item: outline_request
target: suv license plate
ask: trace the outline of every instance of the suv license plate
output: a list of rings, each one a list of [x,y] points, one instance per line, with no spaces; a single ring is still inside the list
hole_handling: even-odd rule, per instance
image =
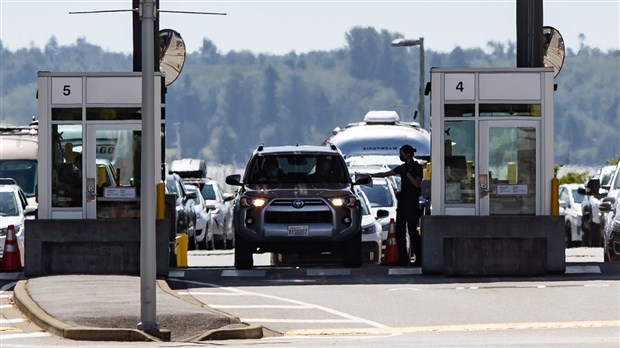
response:
[[[309,230],[307,225],[297,225],[295,226],[288,226],[288,236],[308,236],[308,234]]]

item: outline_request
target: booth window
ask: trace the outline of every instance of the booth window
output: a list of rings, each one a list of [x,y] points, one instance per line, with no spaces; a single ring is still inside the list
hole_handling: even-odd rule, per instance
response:
[[[82,155],[81,151],[82,147],[82,126],[74,124],[70,125],[61,124],[63,125],[52,125],[52,207],[82,207]]]
[[[502,116],[509,117],[520,116],[541,117],[541,104],[479,104],[479,116]]]
[[[475,104],[444,104],[444,117],[473,117],[475,114]]]
[[[51,117],[52,121],[82,121],[82,108],[51,108]]]
[[[120,108],[117,107],[113,108],[86,108],[86,119],[90,121],[93,120],[103,120],[107,121],[116,120],[140,120],[141,118],[140,108]]]
[[[475,182],[474,178],[475,160],[475,124],[474,120],[469,120],[465,121],[444,121],[444,181],[445,203],[450,204],[471,204],[475,203]]]

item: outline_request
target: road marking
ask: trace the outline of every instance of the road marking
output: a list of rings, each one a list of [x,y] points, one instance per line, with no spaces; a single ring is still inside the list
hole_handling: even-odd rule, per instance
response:
[[[4,336],[4,333],[9,332],[23,332],[19,329],[14,327],[0,327],[0,334],[1,332]]]
[[[185,271],[181,270],[175,270],[173,271],[169,271],[169,273],[168,277],[170,277],[183,278],[185,275]]]
[[[52,335],[46,332],[33,332],[31,333],[24,333],[8,334],[4,334],[0,336],[0,341],[4,340],[13,339],[29,338],[44,337],[50,336]]]
[[[418,288],[391,288],[386,291],[422,291],[422,289]]]
[[[251,296],[255,296],[285,302],[314,309],[325,312],[344,318],[350,322],[355,322],[362,323],[375,328],[388,328],[388,326],[362,318],[347,314],[330,308],[301,301],[294,300],[272,295],[257,293],[229,287],[223,287],[217,284],[194,281],[188,281],[179,279],[178,281],[186,282],[192,284],[207,286],[229,291],[232,293],[236,293]],[[188,292],[193,295],[199,292],[188,291]],[[291,322],[288,319],[284,322]],[[276,320],[285,320],[283,319],[273,319]],[[210,306],[207,302],[206,304]]]
[[[12,282],[0,287],[0,293],[5,292],[5,291],[13,289],[16,284],[16,282]]]
[[[178,291],[177,293],[184,296],[188,295],[209,296],[249,296],[249,294],[237,293],[214,292],[209,292],[189,291]]]
[[[337,319],[281,319],[259,318],[239,318],[243,322],[252,322],[257,323],[255,322],[266,323],[326,323],[324,324],[331,323],[359,323],[359,320]]]
[[[0,309],[5,309],[12,308],[13,306],[9,304],[3,304],[5,305],[0,305]]]
[[[308,306],[292,305],[209,305],[209,307],[221,309],[311,309],[313,308]]]
[[[355,335],[382,334],[436,332],[455,332],[478,331],[526,330],[565,329],[596,328],[603,328],[620,327],[620,320],[611,320],[609,321],[588,321],[566,322],[549,322],[527,323],[501,323],[479,324],[455,325],[426,326],[404,327],[380,328],[346,328],[324,329],[312,329],[292,330],[284,333],[285,336],[326,336]]]
[[[12,319],[8,319],[0,318],[0,325],[2,324],[6,324],[21,323],[25,321],[25,319],[21,318]]]
[[[0,280],[15,280],[19,278],[21,274],[21,272],[7,273],[3,273],[5,272],[1,273],[0,274]]]
[[[0,299],[8,299],[12,297],[11,295],[7,294],[0,294]]]

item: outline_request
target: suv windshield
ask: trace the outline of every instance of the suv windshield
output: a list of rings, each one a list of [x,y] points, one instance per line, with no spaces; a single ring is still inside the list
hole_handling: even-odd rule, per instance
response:
[[[340,156],[325,154],[313,154],[309,155],[303,154],[276,154],[272,155],[257,156],[249,168],[247,183],[251,184],[258,183],[349,183],[345,168],[345,164]]]
[[[36,196],[37,170],[37,160],[32,160],[25,159],[21,160],[0,160],[0,177],[5,178],[13,178],[25,193],[27,197],[32,197]]]

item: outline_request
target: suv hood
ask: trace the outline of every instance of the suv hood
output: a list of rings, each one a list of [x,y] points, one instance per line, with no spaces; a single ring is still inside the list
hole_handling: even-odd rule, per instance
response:
[[[326,198],[340,196],[347,194],[352,194],[350,189],[351,185],[347,183],[326,184],[322,183],[317,184],[313,183],[298,183],[294,184],[286,183],[280,184],[254,184],[246,185],[246,190],[244,194],[252,196],[259,196],[267,198],[278,198],[302,196],[307,198],[310,197],[321,197]]]

